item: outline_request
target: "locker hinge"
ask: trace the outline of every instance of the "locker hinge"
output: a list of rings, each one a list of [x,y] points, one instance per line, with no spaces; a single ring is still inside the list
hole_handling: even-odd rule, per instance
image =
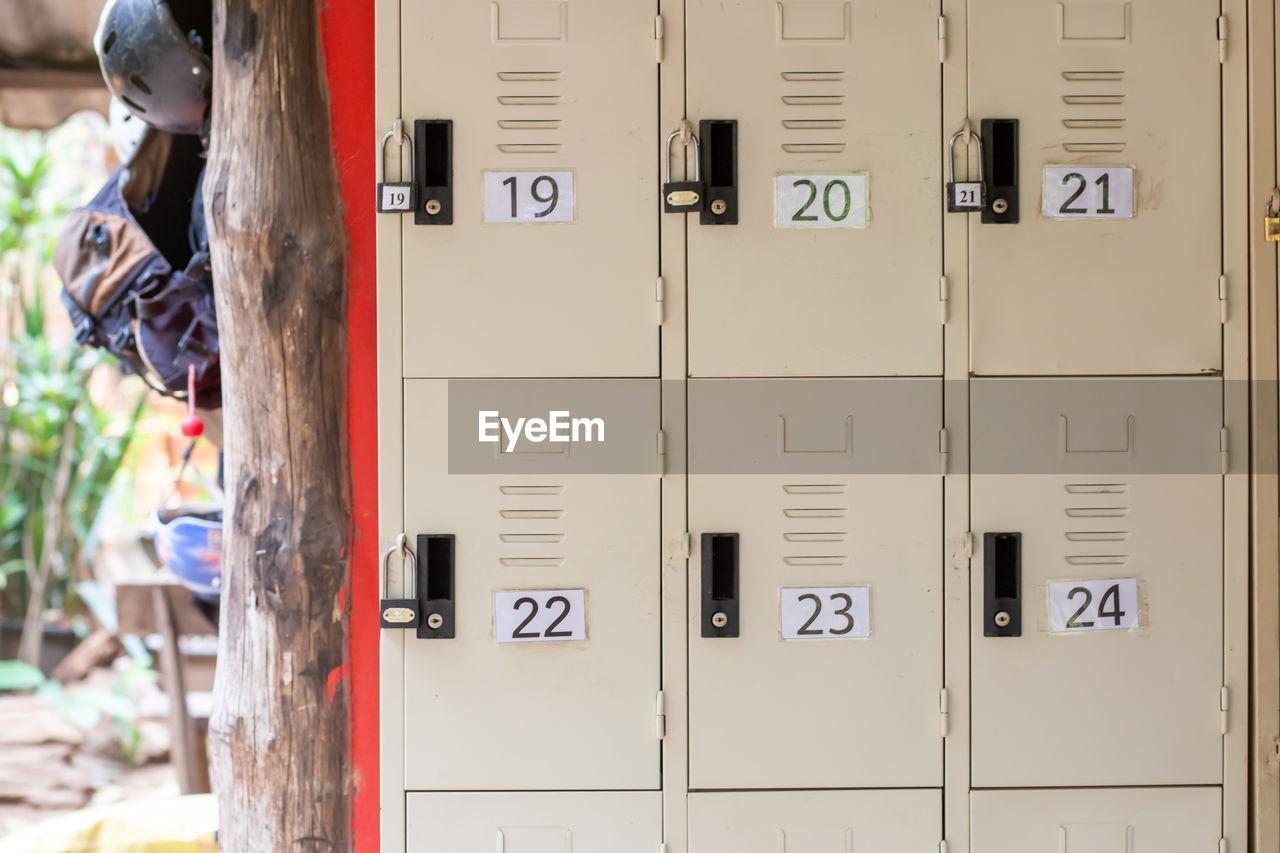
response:
[[[656,15],[654,21],[655,58],[657,63],[662,63],[664,56],[665,34],[665,26],[663,17],[660,15]]]
[[[945,325],[948,320],[948,307],[949,293],[948,282],[946,276],[939,276],[939,286],[938,294],[939,304],[939,318],[940,324]]]
[[[1225,273],[1218,278],[1218,297],[1220,308],[1220,323],[1224,325],[1227,321],[1227,285]]]
[[[947,41],[946,16],[939,16],[937,20],[937,30],[938,52],[939,63],[946,62],[947,48]]]
[[[939,449],[941,474],[945,476],[949,473],[949,459],[950,455],[949,446],[949,434],[947,428],[942,428],[939,432]]]
[[[966,568],[973,555],[973,543],[974,541],[972,531],[966,531],[958,537],[952,552],[952,560],[954,568]]]
[[[659,853],[667,853],[667,843],[663,842],[659,844]]]
[[[656,436],[656,452],[659,476],[665,475],[666,443],[664,430],[658,429]]]
[[[660,276],[655,279],[655,291],[656,319],[657,325],[662,326],[665,318],[665,282],[663,277]]]
[[[949,696],[947,688],[941,688],[939,698],[940,726],[940,735],[943,739],[949,736],[949,728],[950,724],[949,715]]]
[[[944,839],[939,842],[939,853],[949,853],[949,843]]]
[[[1225,15],[1220,15],[1217,19],[1217,36],[1219,47],[1219,58],[1220,64],[1224,64],[1226,60],[1227,44],[1227,20]]]
[[[1220,687],[1220,733],[1224,735],[1228,732],[1228,713],[1230,709],[1229,692],[1226,686]]]
[[[1227,853],[1228,848],[1227,844],[1227,840],[1224,838],[1220,838],[1219,845],[1219,853]]]
[[[1219,435],[1219,450],[1221,462],[1221,474],[1226,475],[1229,469],[1229,453],[1228,430],[1226,427],[1221,427]]]
[[[656,693],[655,707],[656,729],[656,736],[658,740],[664,739],[666,731],[666,716],[665,697],[664,692],[660,690]]]
[[[682,558],[688,560],[691,556],[691,535],[688,531],[684,531],[681,538],[681,554]]]

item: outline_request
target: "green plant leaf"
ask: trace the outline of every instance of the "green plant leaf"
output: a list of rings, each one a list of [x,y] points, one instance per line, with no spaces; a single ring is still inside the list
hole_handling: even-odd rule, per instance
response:
[[[39,687],[46,681],[45,676],[38,668],[16,660],[0,661],[0,691],[6,691],[25,690]]]

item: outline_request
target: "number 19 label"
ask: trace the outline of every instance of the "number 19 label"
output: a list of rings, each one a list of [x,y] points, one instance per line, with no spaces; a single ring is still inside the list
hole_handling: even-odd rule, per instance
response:
[[[1044,178],[1042,215],[1050,219],[1104,219],[1133,218],[1134,212],[1133,167],[1122,167],[1044,166]]]
[[[487,171],[483,173],[484,185],[484,223],[561,223],[574,221],[575,206],[574,187],[574,171],[549,171],[495,172]]]
[[[820,588],[780,588],[780,626],[783,639],[825,639],[866,638],[870,636],[869,599],[869,586]]]
[[[1137,578],[1098,579],[1052,582],[1048,584],[1050,627],[1051,633],[1071,633],[1085,631],[1131,629],[1140,627]]]
[[[779,175],[775,177],[775,194],[776,226],[789,228],[800,227],[830,228],[835,227],[862,228],[868,225],[868,185],[866,172],[834,175]]]

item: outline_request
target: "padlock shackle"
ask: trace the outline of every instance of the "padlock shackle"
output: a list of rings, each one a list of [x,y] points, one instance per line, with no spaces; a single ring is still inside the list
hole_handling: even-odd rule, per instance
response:
[[[407,144],[409,151],[409,182],[413,183],[415,179],[414,175],[415,163],[413,140],[397,121],[397,128],[387,132],[383,137],[381,142],[379,163],[381,183],[386,183],[386,157],[387,143],[394,137],[398,137],[402,148]]]
[[[666,183],[672,183],[672,167],[673,145],[674,140],[682,134],[682,130],[675,130],[667,137],[665,149],[666,153]],[[698,183],[701,179],[700,167],[701,169],[700,144],[696,134],[689,133],[688,138],[692,143],[694,150],[694,181]],[[688,142],[684,142],[685,146],[688,147]]]
[[[967,122],[966,128],[958,131],[950,137],[948,148],[948,170],[950,183],[956,183],[955,164],[955,148],[957,140],[966,134],[977,142],[978,156],[978,182],[985,185],[983,146],[981,136],[977,133],[967,129]],[[968,172],[968,164],[966,155],[966,181]],[[968,142],[966,139],[966,151]]]
[[[416,598],[417,592],[416,586],[417,576],[416,556],[413,550],[408,546],[407,537],[403,532],[397,536],[396,543],[387,549],[382,556],[381,565],[379,594],[381,599],[387,599],[387,576],[391,554],[401,552],[407,560],[410,568],[409,577],[410,590],[407,594],[407,598]]]

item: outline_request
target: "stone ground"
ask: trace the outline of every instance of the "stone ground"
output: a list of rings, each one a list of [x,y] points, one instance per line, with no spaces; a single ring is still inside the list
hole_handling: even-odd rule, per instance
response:
[[[29,694],[0,693],[0,837],[45,819],[93,805],[105,805],[136,797],[178,795],[177,778],[169,758],[169,731],[164,720],[139,720],[141,741],[134,763],[130,763],[122,750],[117,731],[109,718],[83,731],[67,722],[48,702]],[[108,688],[114,676],[110,669],[97,669],[78,685],[67,686],[69,694],[82,685]]]

